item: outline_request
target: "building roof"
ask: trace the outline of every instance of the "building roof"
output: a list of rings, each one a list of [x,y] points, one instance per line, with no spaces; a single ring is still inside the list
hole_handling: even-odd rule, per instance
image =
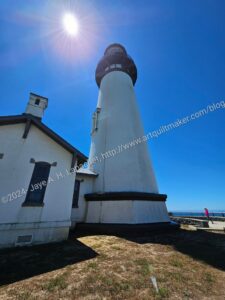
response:
[[[122,51],[127,55],[127,54],[126,50],[124,46],[118,43],[112,43],[114,44],[110,44],[105,50],[104,55],[106,55],[108,50],[111,48],[117,47],[121,48]]]
[[[40,119],[33,116],[29,114],[25,114],[20,115],[6,116],[0,116],[0,126],[3,125],[9,125],[21,123],[31,124],[27,126],[26,127],[29,132],[29,127],[32,123],[34,125],[44,133],[69,152],[76,156],[78,160],[78,163],[82,163],[86,162],[88,158],[82,153],[77,149],[70,144],[60,136],[44,124],[42,123]],[[24,136],[28,134],[28,133],[25,128]]]
[[[98,175],[98,174],[90,170],[91,169],[81,167],[76,173],[78,174],[76,175],[81,175],[92,176],[97,177]]]
[[[29,94],[37,97],[42,98],[48,101],[48,98],[34,93],[33,92],[29,92],[31,93]]]

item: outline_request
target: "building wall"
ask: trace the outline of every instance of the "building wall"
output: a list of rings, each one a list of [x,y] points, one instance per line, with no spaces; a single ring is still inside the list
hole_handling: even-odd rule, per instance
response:
[[[129,75],[120,71],[114,71],[105,75],[101,82],[99,93],[98,103],[97,107],[101,110],[98,114],[97,130],[92,133],[92,137],[89,161],[89,165],[92,170],[100,175],[95,179],[94,192],[127,191],[132,191],[158,193],[158,190],[146,142],[143,142],[120,152],[118,146],[123,145],[143,136],[144,132],[142,125],[132,81]],[[112,155],[106,153],[112,150],[117,151]],[[97,158],[98,158],[94,164],[91,163]]]
[[[103,223],[126,224],[145,224],[163,222],[170,222],[167,212],[166,206],[164,202],[153,201],[127,200],[113,200],[111,201],[88,201],[88,211],[86,221],[88,223]]]
[[[96,116],[95,126],[98,130],[92,130],[92,136],[90,153],[89,158],[89,168],[99,175],[94,182],[93,191],[97,193],[131,191],[153,193],[159,193],[148,149],[147,144],[142,138],[145,134],[142,125],[132,80],[129,75],[121,71],[117,70],[109,73],[104,76],[100,85]],[[93,223],[120,223],[133,224],[144,223],[167,222],[169,221],[167,210],[164,202],[150,201],[141,201],[137,200],[99,201],[92,201],[88,202],[88,210],[86,222]],[[141,139],[141,142],[135,143],[136,139]],[[129,143],[134,141],[134,145]]]
[[[0,247],[7,246],[13,246],[18,234],[26,234],[30,232],[34,232],[33,243],[61,240],[67,238],[70,222],[75,175],[68,172],[71,166],[72,154],[67,151],[55,142],[32,124],[27,138],[23,140],[22,136],[24,131],[25,124],[16,124],[14,125],[8,125],[0,126],[0,153],[5,154],[0,161]],[[23,189],[28,189],[35,164],[29,163],[32,157],[36,162],[43,161],[50,163],[57,162],[57,166],[50,169],[50,178],[54,181],[49,183],[46,189],[43,207],[21,207],[25,199],[25,194],[15,199],[11,196],[13,192],[17,192],[17,196]]]
[[[85,222],[87,214],[87,203],[84,197],[85,194],[94,192],[93,191],[93,183],[96,177],[91,176],[87,175],[77,175],[76,178],[77,179],[81,181],[80,186],[80,190],[78,204],[78,208],[72,208],[71,219],[72,223],[72,227],[74,228],[76,223],[83,222]]]

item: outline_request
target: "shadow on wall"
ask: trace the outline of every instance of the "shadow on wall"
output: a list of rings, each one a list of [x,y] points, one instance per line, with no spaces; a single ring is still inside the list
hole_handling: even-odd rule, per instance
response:
[[[77,240],[72,239],[67,241],[58,243],[54,243],[46,245],[41,245],[29,247],[6,249],[0,250],[0,286],[3,285],[8,284],[36,276],[41,274],[59,269],[69,265],[73,264],[96,257],[98,254],[90,248],[83,244]]]
[[[76,237],[81,237],[87,235],[110,234],[136,243],[143,244],[153,243],[172,246],[176,250],[197,260],[201,261],[221,270],[225,271],[225,234],[221,233],[202,231],[192,231],[168,227],[164,226],[160,227],[149,225],[114,225],[110,224],[104,226],[91,224],[91,232],[85,224],[79,224],[81,225],[76,227],[79,229],[75,233]]]

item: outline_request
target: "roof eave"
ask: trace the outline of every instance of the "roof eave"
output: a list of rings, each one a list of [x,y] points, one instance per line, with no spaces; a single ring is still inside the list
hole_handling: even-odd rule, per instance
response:
[[[88,158],[82,153],[81,152],[66,141],[52,130],[44,124],[42,123],[40,119],[28,114],[21,114],[23,115],[5,116],[0,116],[0,125],[8,125],[12,124],[25,123],[29,119],[32,123],[56,142],[64,148],[71,153],[76,155],[78,160],[81,164],[87,161]]]

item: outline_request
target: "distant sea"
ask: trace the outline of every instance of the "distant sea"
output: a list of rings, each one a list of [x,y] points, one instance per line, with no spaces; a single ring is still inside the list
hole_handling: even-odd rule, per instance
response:
[[[170,211],[169,213],[174,216],[197,216],[195,217],[200,216],[205,216],[204,211],[195,211],[197,212],[189,211]],[[209,213],[211,216],[224,217],[225,217],[225,210],[218,210],[210,211],[209,209]]]

